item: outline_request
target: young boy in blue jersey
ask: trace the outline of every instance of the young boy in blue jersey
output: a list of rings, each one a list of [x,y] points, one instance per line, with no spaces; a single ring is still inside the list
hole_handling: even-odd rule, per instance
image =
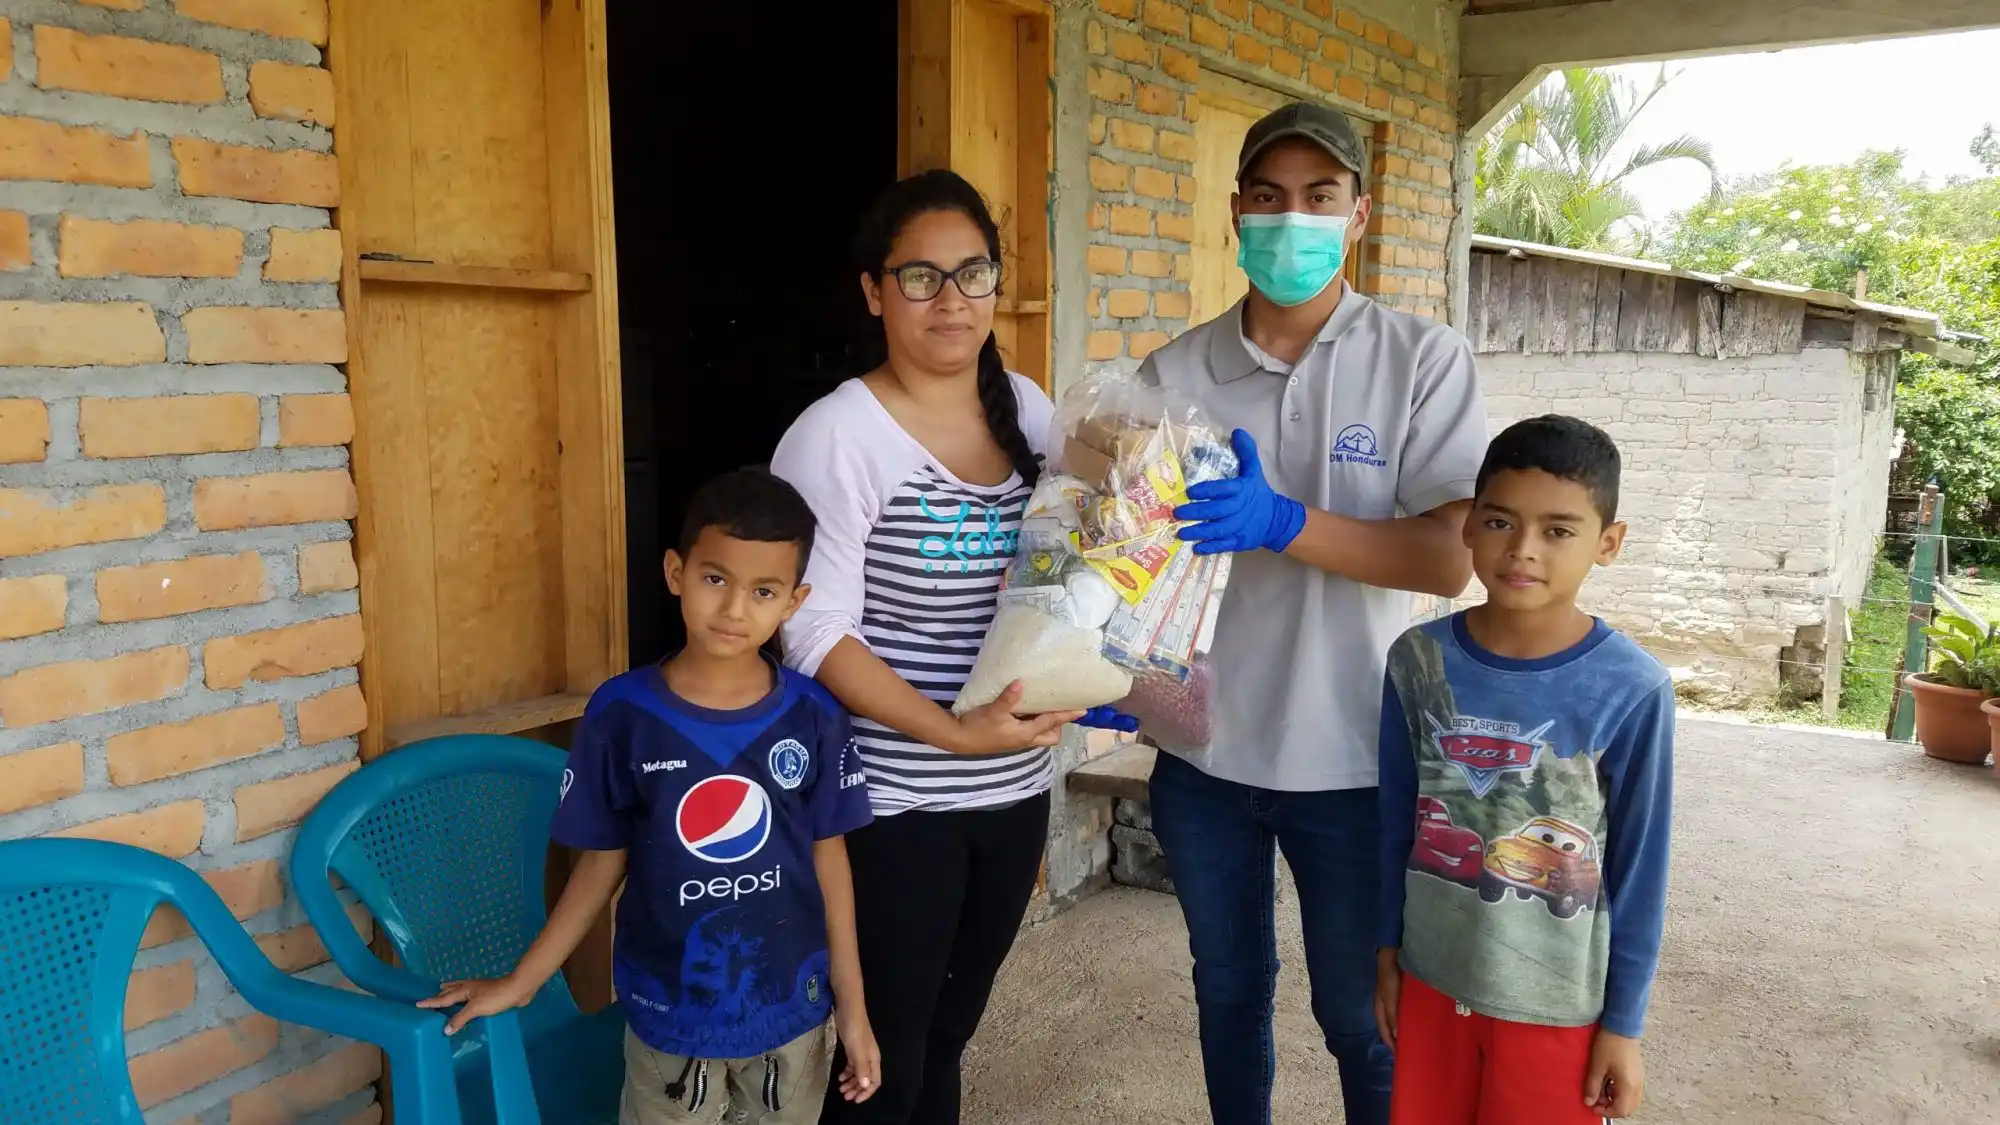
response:
[[[1547,416],[1513,425],[1491,442],[1463,534],[1489,600],[1462,613],[1409,630],[1389,652],[1380,743],[1383,896],[1376,1008],[1383,1037],[1396,1051],[1391,1113],[1392,1125],[1579,1125],[1631,1114],[1640,1104],[1645,1080],[1639,1042],[1661,942],[1668,867],[1674,698],[1669,673],[1634,643],[1576,607],[1576,595],[1593,567],[1615,561],[1627,529],[1617,518],[1620,454],[1607,434],[1577,419]]]
[[[809,596],[803,579],[815,532],[814,515],[794,488],[766,472],[744,471],[721,476],[695,493],[678,547],[666,555],[667,585],[680,600],[688,645],[661,664],[635,669],[604,684],[591,699],[577,733],[550,835],[584,853],[547,924],[515,970],[504,979],[449,982],[426,1007],[462,1006],[447,1028],[528,1003],[574,952],[621,884],[613,962],[615,987],[629,1021],[621,1125],[727,1120],[806,1125],[818,1120],[831,1063],[824,1029],[830,1008],[847,1063],[839,1087],[849,1101],[867,1100],[880,1085],[880,1056],[866,1013],[855,933],[852,881],[843,835],[871,822],[866,784],[845,711],[817,684],[770,661],[760,650]]]

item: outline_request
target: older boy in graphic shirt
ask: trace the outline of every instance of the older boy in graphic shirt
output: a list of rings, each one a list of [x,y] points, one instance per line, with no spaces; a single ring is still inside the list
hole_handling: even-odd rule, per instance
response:
[[[1234,209],[1250,291],[1243,302],[1149,357],[1141,373],[1180,393],[1234,435],[1243,468],[1238,479],[1196,486],[1182,512],[1198,550],[1238,552],[1212,653],[1219,672],[1212,752],[1203,767],[1162,753],[1151,782],[1152,814],[1189,927],[1208,1102],[1216,1125],[1267,1125],[1273,1080],[1272,1003],[1278,969],[1274,928],[1274,849],[1282,847],[1297,883],[1314,1012],[1338,1065],[1349,1125],[1384,1125],[1388,1111],[1391,1053],[1376,1036],[1372,1008],[1377,878],[1376,736],[1384,653],[1411,619],[1410,591],[1456,597],[1471,575],[1460,527],[1487,435],[1469,345],[1447,326],[1379,306],[1340,281],[1340,265],[1357,248],[1370,216],[1363,147],[1344,115],[1304,102],[1278,111],[1252,127],[1241,150]]]
[[[1380,741],[1380,797],[1384,827],[1378,1018],[1396,1053],[1394,1125],[1588,1125],[1638,1109],[1645,1076],[1638,1046],[1663,932],[1669,848],[1674,697],[1669,673],[1639,646],[1576,607],[1576,594],[1594,566],[1611,564],[1622,548],[1626,526],[1617,521],[1620,457],[1609,436],[1580,420],[1550,415],[1515,424],[1493,441],[1464,534],[1489,600],[1465,612],[1409,630],[1389,653]]]

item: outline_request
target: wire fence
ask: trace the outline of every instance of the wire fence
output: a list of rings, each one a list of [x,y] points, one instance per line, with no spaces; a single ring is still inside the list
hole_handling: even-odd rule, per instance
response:
[[[2000,545],[2000,539],[1969,536],[1934,534],[1919,532],[1907,532],[1885,531],[1880,533],[1881,537],[1887,539],[1907,539],[1911,540],[1932,539],[1942,544],[1961,543],[1975,543],[1985,545]]]

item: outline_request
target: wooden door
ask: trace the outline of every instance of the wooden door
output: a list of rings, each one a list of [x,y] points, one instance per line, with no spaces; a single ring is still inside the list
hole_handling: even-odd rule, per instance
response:
[[[1236,165],[1246,134],[1259,119],[1291,100],[1282,93],[1205,71],[1198,92],[1202,110],[1196,124],[1196,197],[1193,210],[1194,238],[1192,246],[1191,323],[1200,324],[1225,312],[1247,292],[1248,280],[1237,263],[1239,243],[1232,219],[1230,201],[1236,189]],[[1360,289],[1360,253],[1357,249],[1344,263],[1343,274],[1351,285]]]
[[[1231,197],[1235,190],[1236,165],[1243,138],[1263,112],[1235,100],[1212,97],[1204,90],[1200,115],[1196,123],[1196,198],[1193,205],[1194,241],[1192,246],[1191,323],[1200,324],[1222,313],[1243,296],[1249,285],[1238,263],[1238,241],[1231,217]]]
[[[336,141],[345,201],[337,216],[347,253],[342,288],[350,326],[350,380],[358,419],[353,461],[362,498],[356,534],[367,645],[362,671],[370,715],[364,757],[421,737],[461,730],[518,732],[576,716],[590,691],[625,662],[623,515],[603,0],[335,0],[331,61],[339,97]]]
[[[1053,72],[1052,16],[1046,0],[903,0],[902,173],[947,166],[963,175],[984,194],[1001,230],[1005,281],[994,331],[1010,367],[1050,389],[1050,290],[1049,177],[1052,165],[1050,86]]]

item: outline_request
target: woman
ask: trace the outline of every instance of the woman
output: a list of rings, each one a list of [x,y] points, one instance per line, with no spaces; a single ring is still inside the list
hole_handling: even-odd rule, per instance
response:
[[[783,634],[788,662],[823,683],[852,712],[876,821],[848,836],[867,1008],[882,1051],[882,1087],[875,1097],[858,1105],[830,1095],[822,1119],[832,1125],[850,1122],[954,1123],[959,1119],[960,1057],[982,1016],[994,976],[1010,949],[1037,880],[1047,827],[1052,747],[1076,711],[1018,718],[1010,711],[1019,685],[993,704],[955,718],[948,709],[975,662],[1044,452],[1054,406],[1035,384],[1006,370],[991,330],[1001,273],[999,231],[975,188],[953,172],[932,170],[897,183],[875,204],[856,241],[864,297],[882,329],[887,359],[809,408],[781,441],[771,468],[805,494],[820,522],[807,579],[813,592]]]

